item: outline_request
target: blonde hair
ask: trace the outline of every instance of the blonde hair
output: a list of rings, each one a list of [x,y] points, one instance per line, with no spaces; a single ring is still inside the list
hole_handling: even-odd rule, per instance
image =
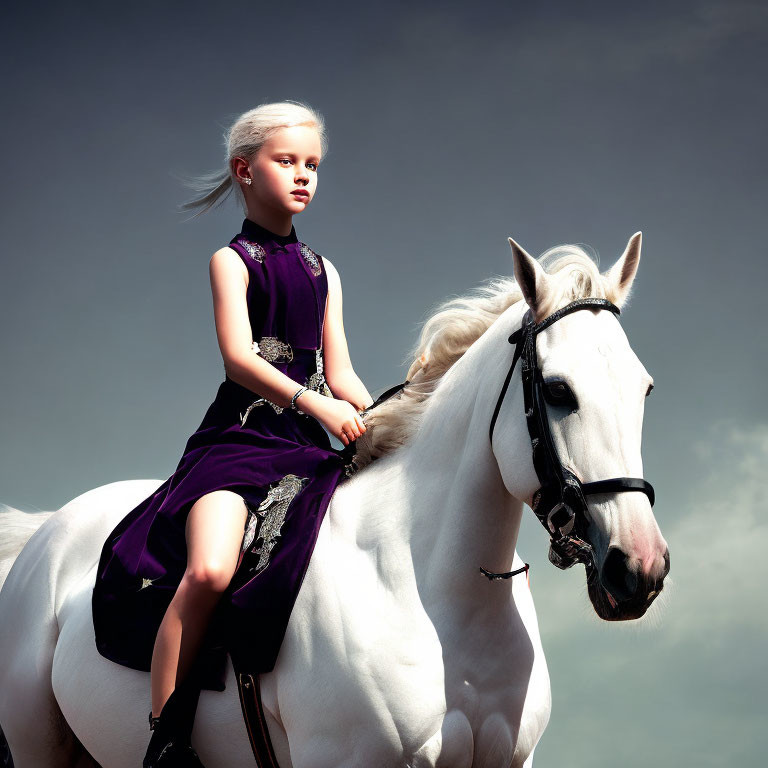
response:
[[[410,383],[399,393],[386,400],[367,414],[363,419],[368,430],[356,440],[355,463],[359,469],[366,466],[371,460],[392,452],[408,443],[418,430],[431,397],[447,372],[510,306],[523,301],[522,293],[514,277],[496,276],[487,279],[468,293],[443,300],[431,313],[423,324],[418,338],[402,361],[410,363],[406,377]],[[599,272],[599,266],[587,250],[579,245],[567,244],[553,247],[543,253],[537,261],[556,279],[552,282],[553,308],[573,300],[589,296],[617,300],[612,282]]]
[[[262,104],[240,115],[224,133],[226,167],[220,170],[190,178],[180,177],[183,182],[199,194],[179,207],[183,210],[199,209],[193,218],[221,204],[234,189],[243,211],[248,213],[240,184],[234,180],[232,161],[236,156],[250,161],[272,134],[281,128],[299,125],[315,127],[320,137],[322,156],[326,154],[327,142],[323,117],[320,113],[305,104],[288,100],[280,102]]]

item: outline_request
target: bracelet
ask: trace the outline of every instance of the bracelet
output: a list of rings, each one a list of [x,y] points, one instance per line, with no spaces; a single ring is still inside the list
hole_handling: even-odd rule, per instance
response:
[[[298,389],[296,393],[292,396],[289,408],[296,410],[300,413],[303,413],[296,404],[297,399],[303,392],[307,391],[307,387],[303,386]]]

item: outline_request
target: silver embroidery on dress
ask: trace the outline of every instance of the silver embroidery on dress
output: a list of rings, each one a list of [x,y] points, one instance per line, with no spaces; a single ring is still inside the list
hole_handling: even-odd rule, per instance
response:
[[[241,547],[241,552],[243,552],[250,546],[254,539],[256,533],[257,525],[259,519],[256,513],[251,508],[247,501],[243,498],[247,511],[248,515]]]
[[[285,408],[263,397],[259,397],[250,404],[244,413],[240,413],[241,422],[239,426],[243,427],[252,409],[257,406],[267,404],[271,405],[277,414],[280,414]]]
[[[316,350],[316,355],[315,359],[316,371],[305,381],[304,386],[314,390],[327,397],[334,397],[326,382],[324,374],[323,355],[322,347]]]
[[[260,263],[262,263],[266,254],[265,250],[259,243],[253,242],[244,238],[239,238],[237,241],[248,253],[252,258]]]
[[[253,351],[260,355],[266,360],[270,362],[291,362],[293,359],[293,349],[289,343],[281,340],[277,337],[271,336],[265,336],[256,341],[252,341],[252,347]],[[243,427],[252,409],[257,406],[267,404],[271,405],[274,411],[279,415],[285,408],[264,397],[259,397],[250,404],[244,413],[240,413],[241,422],[240,426]]]
[[[294,474],[287,474],[275,484],[271,484],[266,497],[257,508],[256,512],[259,518],[254,517],[254,526],[261,519],[258,534],[255,534],[255,544],[250,551],[260,556],[256,565],[249,569],[249,572],[261,573],[268,566],[271,553],[276,544],[284,522],[288,507],[294,498],[306,485],[309,481],[309,477],[300,477]],[[252,539],[247,546],[251,545]]]
[[[293,350],[290,344],[275,337],[265,336],[258,341],[252,343],[254,351],[261,354],[264,358],[272,362],[278,361],[282,355],[285,361],[291,361],[293,357]],[[315,350],[315,371],[304,381],[303,386],[318,392],[324,396],[333,398],[333,394],[326,382],[324,374],[324,362],[322,346]],[[240,413],[240,427],[244,427],[251,410],[255,407],[266,404],[270,404],[278,415],[288,408],[279,405],[264,397],[259,397],[252,402],[245,411]],[[299,409],[301,415],[306,415]]]
[[[293,360],[293,350],[290,344],[273,336],[263,336],[258,343],[260,354],[267,360],[271,362],[289,362]]]
[[[304,243],[300,243],[300,253],[310,267],[313,275],[318,277],[321,273],[321,268],[318,255],[307,245]]]

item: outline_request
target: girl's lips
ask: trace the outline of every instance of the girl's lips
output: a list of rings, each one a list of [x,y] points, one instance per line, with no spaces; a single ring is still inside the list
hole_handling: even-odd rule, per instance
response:
[[[309,195],[306,191],[298,190],[293,190],[292,194],[298,197],[300,197],[304,199],[309,199]]]

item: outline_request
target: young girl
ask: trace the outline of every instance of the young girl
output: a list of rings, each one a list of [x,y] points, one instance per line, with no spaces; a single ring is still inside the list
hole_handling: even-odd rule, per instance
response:
[[[301,103],[283,102],[260,105],[238,117],[227,134],[227,170],[208,179],[201,196],[183,207],[207,210],[235,188],[246,214],[241,231],[211,256],[209,268],[217,336],[226,376],[196,432],[190,437],[175,473],[117,524],[102,548],[92,602],[96,642],[100,654],[118,663],[151,672],[150,742],[143,768],[201,764],[189,740],[200,687],[223,691],[227,652],[238,670],[258,674],[272,669],[330,497],[351,466],[331,445],[323,426],[347,446],[366,430],[359,412],[372,404],[372,398],[352,368],[343,329],[341,284],[334,265],[298,239],[291,218],[305,210],[316,193],[318,172],[326,144],[322,116]]]

